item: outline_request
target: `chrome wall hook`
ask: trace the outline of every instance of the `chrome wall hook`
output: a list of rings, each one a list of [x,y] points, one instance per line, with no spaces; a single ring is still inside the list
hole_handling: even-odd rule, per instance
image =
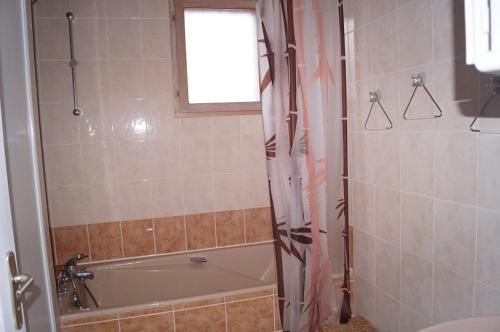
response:
[[[364,128],[367,130],[387,130],[392,128],[393,124],[390,118],[382,105],[380,101],[381,96],[381,92],[379,91],[370,91],[369,96],[369,100],[371,104],[371,106],[364,124]],[[377,103],[385,116],[389,124],[385,127],[369,127],[368,125],[372,112],[376,103]]]
[[[483,132],[479,129],[473,128],[476,122],[479,118],[483,112],[485,110],[486,110],[492,100],[496,95],[500,95],[500,77],[491,77],[489,82],[486,86],[490,92],[490,94],[487,99],[485,103],[481,108],[474,118],[469,127],[472,132]],[[491,133],[500,133],[500,131],[488,131]]]
[[[403,116],[404,120],[416,120],[427,119],[438,118],[442,116],[443,112],[439,105],[425,85],[426,76],[424,72],[417,74],[413,74],[411,77],[412,81],[412,85],[414,88],[409,101],[405,109]],[[431,117],[408,117],[408,111],[412,101],[419,87],[423,88],[438,110],[439,113],[434,115]]]

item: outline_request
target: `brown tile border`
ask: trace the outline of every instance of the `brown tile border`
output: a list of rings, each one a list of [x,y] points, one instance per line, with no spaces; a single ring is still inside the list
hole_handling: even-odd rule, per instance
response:
[[[80,252],[89,253],[91,262],[97,262],[170,253],[188,252],[194,250],[241,245],[273,240],[272,235],[270,208],[255,208],[251,209],[227,211],[150,219],[112,222],[84,225],[67,226],[52,228],[52,233],[54,246],[53,250],[57,265],[63,264],[67,258]]]

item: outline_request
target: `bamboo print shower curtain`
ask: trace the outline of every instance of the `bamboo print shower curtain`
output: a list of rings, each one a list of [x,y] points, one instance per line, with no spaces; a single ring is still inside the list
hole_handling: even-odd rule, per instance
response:
[[[327,0],[260,0],[257,5],[259,32],[259,57],[261,80],[261,97],[266,146],[266,153],[274,219],[274,233],[276,244],[279,301],[284,331],[316,331],[320,321],[336,314],[336,299],[331,278],[331,269],[328,256],[326,231],[327,227],[326,190],[327,179],[325,121],[332,82],[331,66],[328,62],[332,39],[324,29],[324,22],[332,22],[332,14],[336,7],[331,5],[335,1]]]

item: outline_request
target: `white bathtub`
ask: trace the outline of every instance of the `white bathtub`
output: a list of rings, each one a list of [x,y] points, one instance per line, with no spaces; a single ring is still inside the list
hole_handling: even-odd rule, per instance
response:
[[[492,316],[490,317],[478,317],[459,320],[439,324],[419,331],[421,332],[500,332],[500,316]]]
[[[128,260],[117,262],[90,264],[86,265],[87,270],[94,272],[95,279],[86,282],[100,306],[85,312],[63,305],[62,311],[64,319],[77,319],[95,315],[109,314],[132,309],[137,310],[165,304],[172,304],[199,301],[215,297],[234,295],[252,291],[258,291],[273,288],[276,284],[274,250],[272,243],[214,249]],[[195,263],[190,260],[194,257],[202,257],[206,259],[207,263]],[[90,297],[87,303],[91,304]]]

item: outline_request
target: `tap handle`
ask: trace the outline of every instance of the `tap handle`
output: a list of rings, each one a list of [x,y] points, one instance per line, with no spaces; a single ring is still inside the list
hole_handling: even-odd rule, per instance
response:
[[[68,259],[64,265],[65,269],[66,268],[73,266],[73,267],[76,266],[77,262],[88,257],[88,254],[82,253],[80,253]]]

